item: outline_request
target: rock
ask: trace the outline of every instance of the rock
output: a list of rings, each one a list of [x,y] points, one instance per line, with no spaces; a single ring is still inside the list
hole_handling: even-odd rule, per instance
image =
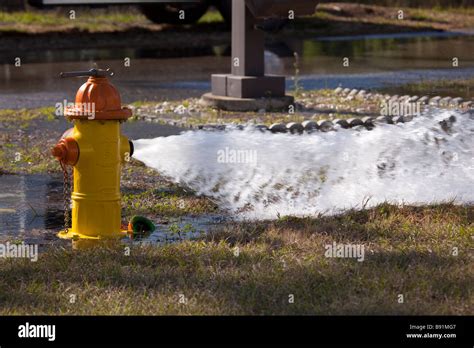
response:
[[[307,120],[303,122],[302,121],[302,126],[303,126],[305,131],[310,131],[318,129],[318,127],[317,123],[311,120]]]
[[[374,118],[369,116],[366,116],[361,119],[362,121],[365,126],[372,126],[374,125],[373,120],[374,122]]]
[[[181,115],[186,113],[187,112],[187,108],[183,105],[180,105],[176,107],[173,111],[173,112]]]
[[[358,90],[356,89],[352,89],[348,95],[349,97],[354,96],[358,93]]]
[[[350,93],[351,90],[349,88],[345,88],[342,92],[343,95],[348,95],[346,94]]]
[[[387,116],[379,116],[373,121],[376,123],[388,123]]]
[[[440,96],[436,96],[432,98],[429,101],[429,105],[439,106],[439,102],[441,98]]]
[[[292,133],[302,133],[304,130],[304,128],[301,123],[293,122],[286,124],[286,129]]]
[[[453,124],[456,122],[456,117],[452,115],[448,118],[441,121],[439,123],[441,127],[446,133],[450,133],[452,129]]]
[[[457,107],[458,106],[462,103],[464,99],[460,97],[456,97],[458,98],[454,98],[450,101],[450,105],[453,106]]]
[[[364,125],[363,121],[361,120],[363,119],[357,118],[351,118],[346,121],[349,123],[350,127],[356,127],[354,126]]]
[[[204,125],[202,125],[198,126],[198,128],[203,130],[210,131],[214,131],[219,130],[221,131],[226,129],[226,125],[208,124]]]
[[[408,100],[409,104],[410,103],[416,102],[419,98],[419,97],[415,95],[416,96],[411,96]]]
[[[420,100],[419,98],[417,102],[424,104],[425,104],[429,101],[429,97],[428,96],[424,96],[420,98]]]
[[[268,131],[268,127],[266,125],[262,124],[259,124],[255,126],[255,128],[263,132]]]
[[[366,96],[367,92],[364,90],[358,90],[360,91],[356,94],[356,98],[357,98],[362,100],[366,98]]]
[[[389,100],[394,101],[398,100],[400,98],[399,95],[394,95],[392,96],[391,96]]]
[[[327,120],[319,120],[318,122],[317,120],[318,129],[324,132],[326,132],[332,130],[334,127],[333,123],[331,121]]]
[[[448,106],[452,98],[450,97],[446,97],[439,100],[439,105],[442,106]]]
[[[348,120],[342,119],[336,119],[332,121],[334,125],[335,124],[339,125],[342,128],[349,128],[350,126],[348,122],[346,121]]]
[[[372,98],[375,100],[381,100],[383,99],[383,95],[382,95],[378,93],[374,93],[376,94],[372,94]]]
[[[410,96],[408,95],[404,95],[397,100],[402,101],[404,101],[409,100]]]
[[[273,133],[286,133],[287,131],[286,125],[282,123],[273,123],[269,128],[269,130]]]
[[[392,121],[394,121],[392,122],[396,124],[399,123],[404,123],[405,121],[405,116],[396,116],[394,117],[393,117]]]
[[[414,117],[414,115],[403,115],[403,122],[406,123],[412,121]]]
[[[474,106],[474,102],[470,101],[465,101],[467,102],[463,102],[461,105],[462,108],[464,109],[468,109],[473,107]]]
[[[343,92],[343,88],[342,87],[338,87],[334,90],[335,94],[341,94],[339,93]]]

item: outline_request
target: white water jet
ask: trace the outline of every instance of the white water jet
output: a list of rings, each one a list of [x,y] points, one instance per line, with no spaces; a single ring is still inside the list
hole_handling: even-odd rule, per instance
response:
[[[350,208],[370,207],[384,202],[419,205],[452,201],[458,204],[474,203],[474,115],[467,113],[462,114],[452,111],[438,111],[417,117],[409,123],[393,125],[381,124],[372,130],[339,130],[335,132],[304,134],[300,135],[263,133],[253,129],[214,132],[204,131],[188,131],[178,136],[162,137],[135,141],[135,157],[175,182],[193,189],[197,194],[209,196],[224,208],[241,218],[258,219],[275,218],[279,215],[313,216],[319,214],[334,214]],[[441,122],[453,116],[456,122],[447,121],[442,127]]]

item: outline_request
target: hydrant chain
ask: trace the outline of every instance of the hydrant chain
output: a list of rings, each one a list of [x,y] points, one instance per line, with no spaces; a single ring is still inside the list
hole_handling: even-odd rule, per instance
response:
[[[63,177],[63,198],[64,220],[64,229],[66,232],[69,228],[70,224],[70,210],[69,212],[70,206],[71,184],[71,176],[69,171],[67,165],[60,161],[61,169],[62,167]]]

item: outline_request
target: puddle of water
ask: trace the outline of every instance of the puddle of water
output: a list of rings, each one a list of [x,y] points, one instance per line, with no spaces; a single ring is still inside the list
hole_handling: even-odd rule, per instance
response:
[[[384,90],[389,89],[393,92],[398,92],[403,91],[403,84],[411,83],[424,82],[435,80],[449,79],[449,80],[470,78],[474,77],[474,68],[442,69],[430,70],[426,69],[383,72],[359,74],[326,74],[306,76],[302,76],[298,84],[305,89],[316,89],[329,88],[333,89],[340,86],[346,88],[369,89],[374,89],[383,88]],[[450,96],[458,96],[457,89],[447,88],[445,92]],[[287,88],[294,89],[294,82],[288,79],[287,84]],[[423,94],[429,94],[428,91]]]
[[[64,218],[62,200],[62,180],[59,176],[41,175],[2,175],[0,179],[0,240],[23,240],[27,243],[36,243],[43,244],[47,242],[61,242],[56,236],[56,233],[63,228]],[[137,243],[144,243],[163,244],[179,242],[184,240],[197,238],[208,232],[211,228],[226,220],[223,216],[215,215],[206,215],[204,216],[189,216],[171,219],[166,223],[157,223],[155,232],[144,238],[133,241]]]
[[[47,175],[1,175],[0,180],[0,235],[5,238],[5,236],[22,238],[29,235],[32,230],[46,230],[57,231],[63,226],[62,193],[62,182],[59,177],[55,177]]]
[[[171,219],[165,224],[156,224],[156,230],[148,236],[144,238],[135,240],[139,243],[148,244],[166,244],[195,239],[201,237],[209,232],[213,228],[228,220],[224,217],[219,215],[202,215],[204,216],[183,217]]]
[[[421,79],[458,78],[474,77],[474,36],[449,33],[418,33],[408,34],[357,37],[325,38],[310,40],[286,39],[267,44],[266,73],[295,75],[293,52],[298,52],[300,59],[299,67],[303,88],[318,88],[343,86],[353,88],[371,88],[416,81]],[[154,48],[118,50],[78,50],[72,55],[66,51],[40,51],[31,53],[30,61],[19,69],[7,64],[0,68],[0,104],[4,108],[51,106],[57,102],[74,96],[82,80],[58,79],[60,71],[87,69],[95,62],[115,70],[114,84],[119,88],[124,102],[140,100],[173,100],[191,97],[198,97],[210,88],[210,74],[229,72],[230,57],[220,55],[226,51],[219,47],[213,47],[209,51],[198,53],[198,56],[183,58],[156,58],[152,53]],[[124,68],[123,59],[125,53],[132,58],[130,67]],[[350,68],[342,68],[342,57],[350,57]],[[452,68],[451,61],[454,56],[460,60],[459,68]],[[7,58],[0,56],[0,62]]]

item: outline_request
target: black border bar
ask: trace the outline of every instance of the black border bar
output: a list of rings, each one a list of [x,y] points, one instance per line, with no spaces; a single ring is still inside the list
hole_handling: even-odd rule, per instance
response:
[[[256,316],[252,317],[238,316],[229,317],[193,316],[156,316],[152,317],[140,316],[0,316],[0,348],[18,346],[53,346],[75,344],[119,345],[124,344],[136,346],[147,344],[190,344],[194,346],[200,344],[308,344],[342,345],[375,344],[429,346],[472,347],[474,342],[474,317],[448,316],[274,316]],[[19,326],[26,323],[38,325],[55,325],[55,342],[50,342],[45,338],[18,338]],[[456,338],[407,338],[407,334],[414,333],[456,334]],[[433,327],[425,330],[410,329],[410,325]]]

